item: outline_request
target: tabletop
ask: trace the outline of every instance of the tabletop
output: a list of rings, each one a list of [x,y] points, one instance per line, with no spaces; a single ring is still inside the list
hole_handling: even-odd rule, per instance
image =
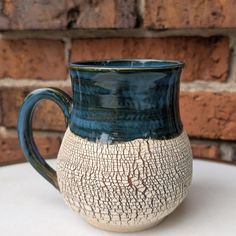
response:
[[[75,213],[66,206],[60,193],[58,192],[39,175],[35,171],[28,163],[23,163],[10,166],[0,167],[0,234],[8,236],[22,235],[27,236],[47,236],[51,235],[62,236],[72,236],[76,235],[81,236],[102,235],[109,236],[123,234],[117,233],[107,232],[93,227],[83,221],[79,215]],[[170,215],[160,224],[148,230],[132,233],[122,233],[125,235],[149,236],[153,235],[164,236],[166,235],[171,236],[185,235],[198,236],[215,236],[219,235],[236,236],[236,167],[225,164],[198,160],[194,160],[193,171],[193,183],[189,194],[183,203]],[[55,166],[55,160],[49,160],[50,164]]]

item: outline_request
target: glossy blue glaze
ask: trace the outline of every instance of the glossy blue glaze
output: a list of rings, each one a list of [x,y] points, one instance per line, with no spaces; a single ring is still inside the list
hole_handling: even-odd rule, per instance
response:
[[[32,122],[33,112],[35,107],[39,101],[44,99],[48,99],[53,101],[60,107],[64,114],[67,122],[69,123],[70,119],[71,110],[72,104],[71,98],[64,92],[58,89],[52,88],[43,88],[35,90],[28,95],[25,99],[23,103],[19,112],[18,125],[18,136],[21,147],[24,154],[27,159],[36,170],[47,180],[56,188],[59,190],[57,179],[56,171],[49,166],[40,154],[36,146],[33,138],[32,129]]]
[[[70,73],[72,81],[73,93],[73,107],[71,117],[70,128],[73,133],[89,140],[98,140],[109,143],[117,141],[126,141],[138,138],[152,138],[165,139],[177,136],[182,130],[182,125],[179,112],[179,88],[180,76],[183,63],[172,61],[144,60],[120,60],[112,61],[98,61],[78,63],[74,63],[70,65]]]

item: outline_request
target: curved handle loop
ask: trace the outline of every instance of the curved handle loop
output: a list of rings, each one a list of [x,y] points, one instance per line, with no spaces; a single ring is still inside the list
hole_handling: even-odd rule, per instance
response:
[[[26,97],[22,105],[19,113],[18,126],[18,134],[20,145],[26,158],[37,171],[48,181],[57,189],[59,190],[56,171],[48,165],[39,152],[36,146],[33,138],[32,129],[32,118],[34,109],[36,105],[40,100],[47,99],[54,101],[61,109],[65,116],[67,124],[70,120],[70,116],[72,107],[72,101],[71,97],[61,90],[53,88],[42,88],[33,91]]]

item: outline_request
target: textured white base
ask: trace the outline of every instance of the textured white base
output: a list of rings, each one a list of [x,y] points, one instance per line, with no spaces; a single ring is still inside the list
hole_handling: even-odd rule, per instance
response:
[[[192,156],[191,149],[188,138],[185,132],[175,138],[166,140],[144,139],[138,139],[127,142],[110,144],[88,141],[73,134],[68,128],[65,134],[58,156],[57,170],[59,185],[61,191],[67,204],[74,210],[80,213],[87,221],[96,226],[107,230],[123,232],[141,230],[152,226],[156,224],[175,209],[184,199],[188,191],[191,182],[192,172]]]
[[[118,225],[114,225],[98,223],[96,219],[95,221],[93,220],[86,219],[84,220],[93,226],[100,229],[113,232],[123,232],[121,233],[130,232],[143,231],[143,230],[154,227],[155,226],[162,222],[165,218],[165,217],[161,219],[153,222],[149,224],[141,225],[137,225],[133,226],[127,225],[129,224],[120,226]]]

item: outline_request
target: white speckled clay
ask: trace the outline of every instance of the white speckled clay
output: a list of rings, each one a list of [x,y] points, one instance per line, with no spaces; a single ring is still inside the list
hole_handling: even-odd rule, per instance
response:
[[[60,190],[63,194],[66,202],[72,209],[80,213],[86,221],[100,228],[113,231],[122,231],[120,232],[141,230],[156,224],[173,211],[184,199],[188,191],[191,182],[192,172],[192,155],[188,137],[184,131],[177,137],[166,140],[144,139],[138,139],[128,142],[109,144],[88,141],[73,134],[68,128],[63,140],[58,157],[58,170],[57,172]]]

